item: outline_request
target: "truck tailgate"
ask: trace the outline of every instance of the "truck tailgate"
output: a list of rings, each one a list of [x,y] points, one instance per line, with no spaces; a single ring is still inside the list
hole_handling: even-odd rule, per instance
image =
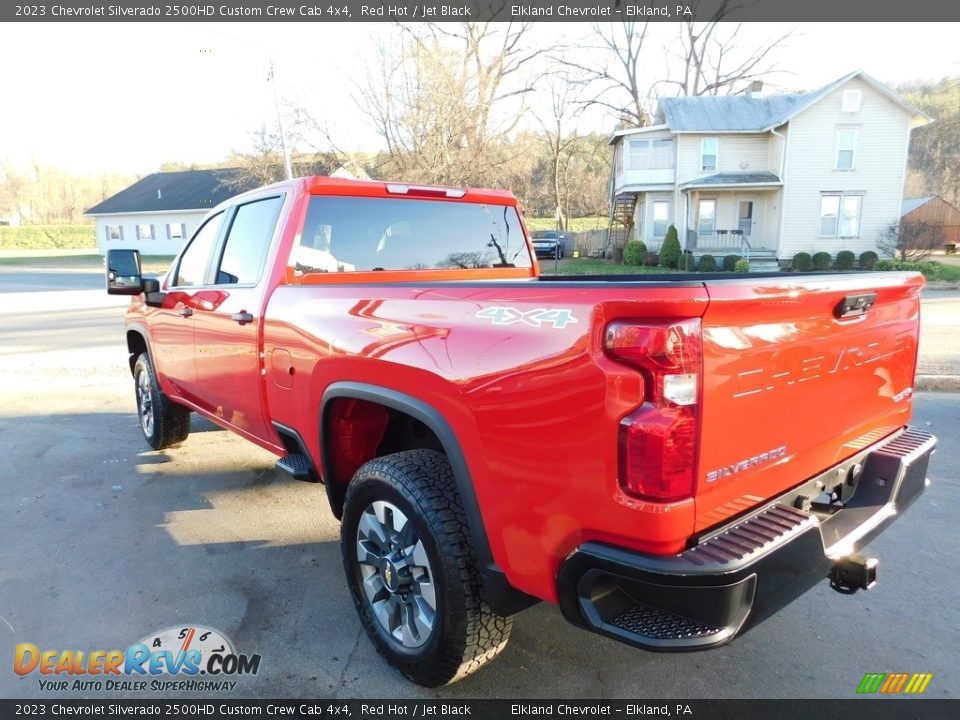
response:
[[[706,282],[710,303],[702,320],[704,373],[700,456],[696,483],[696,531],[702,531],[744,511],[834,465],[906,424],[910,417],[919,327],[919,298],[923,280],[917,274],[878,273],[748,280]],[[853,305],[860,296],[873,305],[864,313],[841,316],[845,298]]]

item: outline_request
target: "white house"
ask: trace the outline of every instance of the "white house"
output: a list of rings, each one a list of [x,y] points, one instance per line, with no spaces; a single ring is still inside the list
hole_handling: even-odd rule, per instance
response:
[[[210,209],[232,196],[253,188],[255,183],[241,181],[235,169],[212,169],[154,173],[87,210],[85,215],[95,218],[99,252],[104,255],[109,248],[135,248],[145,255],[174,255],[179,251]]]
[[[911,129],[930,122],[930,118],[864,72],[858,70],[812,92],[763,96],[756,87],[748,95],[664,98],[660,104],[661,123],[650,127],[620,130],[613,134],[614,166],[611,183],[612,207],[611,240],[615,243],[639,237],[653,250],[661,244],[670,224],[677,226],[682,246],[698,255],[706,253],[749,255],[754,260],[790,259],[797,252],[876,250],[876,240],[900,215]]]

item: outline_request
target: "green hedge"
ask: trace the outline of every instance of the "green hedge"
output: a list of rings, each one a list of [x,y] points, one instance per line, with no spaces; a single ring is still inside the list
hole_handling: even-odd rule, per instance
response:
[[[837,253],[835,261],[836,270],[849,270],[853,269],[856,258],[855,254],[851,251],[847,250],[842,250]]]
[[[933,261],[922,261],[918,262],[891,260],[878,260],[873,267],[874,271],[913,271],[922,273],[927,280],[940,280],[956,282],[960,273],[956,268]]]
[[[93,249],[97,247],[94,225],[28,225],[15,227],[7,226],[0,226],[0,249]]]
[[[702,272],[715,272],[717,269],[717,263],[715,257],[709,254],[705,254],[700,258],[698,269]]]
[[[874,266],[878,260],[878,255],[876,252],[868,250],[860,254],[859,259],[859,268],[869,270],[874,268]]]
[[[647,251],[645,244],[639,240],[633,240],[625,243],[623,254],[623,263],[626,265],[638,266],[643,265]]]
[[[813,267],[815,270],[822,271],[829,270],[832,263],[832,259],[830,253],[823,251],[813,253],[812,260]]]
[[[736,261],[734,271],[737,273],[748,273],[750,269],[750,265],[747,259],[742,258]]]
[[[734,272],[736,269],[737,262],[742,259],[741,256],[733,254],[729,254],[724,256],[722,264],[723,264],[723,270],[729,272]]]
[[[806,252],[800,252],[795,254],[792,260],[792,270],[796,272],[803,272],[810,271],[813,267],[812,258],[810,254]]]

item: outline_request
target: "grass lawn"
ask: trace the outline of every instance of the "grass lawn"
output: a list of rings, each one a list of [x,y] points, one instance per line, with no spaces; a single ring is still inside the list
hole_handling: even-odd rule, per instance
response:
[[[603,259],[579,258],[560,261],[555,274],[553,261],[547,260],[541,261],[540,265],[542,274],[578,275],[607,275],[611,274],[626,275],[671,273],[678,271],[659,267],[633,266],[616,264]]]
[[[948,282],[960,282],[960,264],[949,263],[941,260],[936,262],[941,266],[937,276],[937,281]]]

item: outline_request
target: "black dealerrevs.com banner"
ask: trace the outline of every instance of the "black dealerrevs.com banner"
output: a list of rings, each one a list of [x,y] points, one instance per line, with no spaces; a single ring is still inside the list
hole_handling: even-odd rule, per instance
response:
[[[124,21],[195,22],[215,21],[350,22],[401,21],[405,22],[503,21],[609,22],[614,21],[709,21],[722,9],[724,19],[732,21],[761,21],[896,22],[960,20],[960,3],[950,0],[682,0],[569,0],[565,2],[550,0],[529,0],[525,2],[506,0],[453,0],[449,2],[402,0],[383,1],[377,0],[316,0],[305,2],[286,0],[212,0],[208,2],[163,2],[107,0],[35,0],[0,4],[0,21],[52,21],[57,22]]]
[[[460,700],[305,700],[228,700],[206,699],[168,701],[160,700],[0,700],[0,718],[29,717],[145,717],[215,718],[252,716],[287,718],[349,718],[353,720],[388,720],[418,718],[472,718],[482,720],[500,720],[511,718],[659,718],[710,720],[952,720],[960,716],[960,700],[925,700],[920,698],[907,700],[680,700]]]

